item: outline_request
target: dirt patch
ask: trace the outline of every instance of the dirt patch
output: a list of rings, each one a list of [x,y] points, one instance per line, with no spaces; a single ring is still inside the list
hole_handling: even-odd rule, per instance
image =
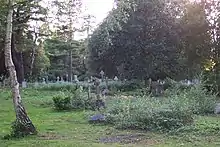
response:
[[[127,144],[140,142],[144,140],[145,139],[146,139],[145,135],[143,134],[121,134],[123,135],[119,135],[103,138],[101,138],[100,141],[102,143],[122,143]]]
[[[48,133],[38,135],[39,138],[43,140],[67,140],[68,138],[69,137],[63,136],[61,136],[57,134],[52,132],[48,132]]]

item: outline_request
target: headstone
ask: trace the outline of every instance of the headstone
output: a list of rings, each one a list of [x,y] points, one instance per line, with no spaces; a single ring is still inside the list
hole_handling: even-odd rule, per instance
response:
[[[46,76],[46,83],[49,83],[49,78],[50,77]]]
[[[102,92],[102,96],[104,96],[104,97],[110,93],[110,92],[106,87]]]
[[[103,70],[102,69],[100,73],[102,81],[104,81],[104,74],[105,74]]]
[[[27,88],[27,83],[28,82],[24,81],[22,83],[22,88]]]
[[[82,93],[83,90],[83,86],[80,85],[79,88]]]
[[[152,81],[150,78],[149,83],[150,92],[154,95],[152,96],[161,96],[163,92],[164,91],[163,86],[160,82],[156,81]]]
[[[79,82],[77,75],[74,75],[74,82]]]
[[[115,76],[114,79],[114,81],[118,81],[119,80],[117,76]]]
[[[61,77],[61,81],[63,84],[64,80],[63,77]]]
[[[43,80],[42,83],[45,84],[46,84],[46,82],[45,78],[41,79]]]
[[[56,82],[59,82],[60,79],[58,75]]]
[[[89,122],[92,123],[96,123],[105,122],[105,116],[101,114],[97,114],[95,115],[94,115],[89,118]]]
[[[66,74],[66,80],[64,81],[68,81],[68,74]]]
[[[5,78],[3,81],[3,87],[10,86],[10,78]]]
[[[216,114],[220,114],[220,103],[218,103],[215,107],[214,113]]]
[[[189,79],[187,82],[188,87],[190,84],[191,86],[191,81]]]
[[[37,81],[34,83],[34,87],[38,87],[39,85],[39,83]]]

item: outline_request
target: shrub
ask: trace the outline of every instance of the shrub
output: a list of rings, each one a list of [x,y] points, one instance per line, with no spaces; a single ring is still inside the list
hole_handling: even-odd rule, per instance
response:
[[[204,89],[202,85],[198,85],[196,86],[192,86],[189,88],[183,89],[179,89],[177,87],[171,91],[177,91],[179,92],[169,93],[168,97],[159,99],[146,97],[147,96],[128,99],[123,99],[113,100],[108,106],[106,113],[106,118],[108,122],[115,125],[120,128],[148,129],[153,130],[172,130],[180,128],[184,126],[188,126],[188,124],[192,124],[194,114],[202,114],[213,113],[214,109],[214,105],[216,104],[216,95],[211,94]]]
[[[66,95],[62,92],[59,93],[59,94],[53,97],[53,101],[54,103],[55,109],[60,110],[67,110],[71,109],[71,97],[68,95]]]
[[[107,122],[115,125],[119,128],[145,129],[146,130],[170,130],[182,127],[183,126],[189,124],[191,124],[193,120],[193,114],[189,109],[188,111],[188,107],[183,106],[179,103],[177,99],[167,100],[168,101],[162,100],[152,99],[148,97],[142,97],[140,98],[132,99],[114,100],[114,102],[112,102],[111,106],[108,106],[108,108],[106,112],[106,118]]]
[[[202,85],[199,85],[197,86],[192,87],[188,90],[186,90],[179,95],[179,98],[184,99],[188,104],[190,108],[193,112],[195,114],[206,114],[213,113],[214,111],[215,104],[217,103],[217,99],[216,95],[212,94],[202,87]]]
[[[220,80],[220,76],[219,69],[217,72],[209,71],[204,71],[202,77],[203,86],[210,92],[215,93],[217,93],[219,96],[220,92],[219,94]]]
[[[73,93],[72,94],[71,105],[73,109],[90,109],[94,110],[95,108],[95,99],[91,98],[88,98],[87,94],[83,93],[84,92],[79,89],[78,89]]]
[[[79,109],[77,110],[88,109],[95,110],[96,105],[95,104],[95,99],[91,98],[88,98],[87,94],[80,90],[81,89],[76,89],[76,90],[61,92],[57,95],[53,97],[53,101],[54,103],[55,109],[60,110],[66,110]]]

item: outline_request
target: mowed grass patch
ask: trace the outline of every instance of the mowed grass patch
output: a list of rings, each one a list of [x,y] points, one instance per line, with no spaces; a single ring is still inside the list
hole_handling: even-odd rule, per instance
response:
[[[220,141],[218,134],[206,131],[212,129],[218,129],[219,119],[217,116],[203,116],[197,117],[196,126],[204,132],[209,132],[206,135],[202,134],[189,132],[179,136],[170,136],[167,134],[161,134],[150,132],[145,132],[125,130],[118,130],[110,126],[98,125],[93,125],[88,123],[87,118],[88,111],[80,111],[62,112],[58,112],[53,109],[52,97],[57,94],[57,91],[45,91],[35,90],[31,89],[21,90],[23,101],[30,117],[37,129],[39,133],[35,136],[30,136],[22,139],[8,140],[2,140],[1,138],[9,133],[10,133],[11,122],[14,121],[15,117],[10,91],[5,89],[0,91],[0,101],[1,99],[0,108],[0,147],[66,147],[110,147],[125,146],[146,147],[150,146],[161,147],[196,146],[206,147],[207,146],[211,147],[220,146]],[[140,140],[138,137],[135,143],[120,142],[112,143],[101,143],[99,138],[109,138],[122,135],[129,134],[136,134],[138,133],[145,134]],[[205,127],[201,127],[201,124],[206,124],[210,128]]]

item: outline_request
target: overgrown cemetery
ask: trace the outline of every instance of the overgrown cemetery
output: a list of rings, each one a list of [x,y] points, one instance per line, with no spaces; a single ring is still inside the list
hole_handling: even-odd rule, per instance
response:
[[[220,0],[104,0],[99,2],[95,0],[40,0],[0,0],[0,143],[0,147],[58,147],[62,146],[73,147],[115,147],[119,146],[126,147],[216,147],[220,146],[220,65]],[[101,6],[108,5],[108,1],[112,4],[111,9],[100,23],[95,22],[97,18],[86,9],[86,5],[93,4],[97,10],[102,8],[97,4],[102,2]]]

